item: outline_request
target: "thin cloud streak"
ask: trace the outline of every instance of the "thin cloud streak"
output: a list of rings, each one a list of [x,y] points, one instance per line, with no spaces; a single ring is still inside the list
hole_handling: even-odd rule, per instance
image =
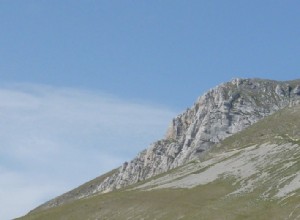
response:
[[[162,137],[171,119],[177,113],[164,107],[141,103],[125,101],[109,95],[76,89],[52,87],[43,85],[21,84],[1,85],[0,90],[0,179],[0,213],[6,213],[0,219],[10,219],[24,214],[41,203],[101,174],[122,164],[123,161],[130,159],[152,142]]]

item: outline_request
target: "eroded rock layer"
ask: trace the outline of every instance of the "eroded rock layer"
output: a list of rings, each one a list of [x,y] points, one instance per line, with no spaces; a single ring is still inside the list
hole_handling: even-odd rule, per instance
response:
[[[126,162],[114,172],[97,182],[93,182],[92,186],[81,187],[81,190],[77,190],[75,195],[73,190],[45,204],[41,208],[45,208],[59,205],[66,202],[85,197],[98,192],[107,192],[127,186],[152,177],[165,172],[173,168],[183,165],[192,160],[199,158],[206,151],[216,144],[228,137],[242,130],[263,118],[285,107],[295,105],[300,103],[300,80],[284,82],[256,79],[235,79],[230,82],[222,84],[210,90],[199,98],[192,107],[187,110],[173,119],[166,133],[165,138],[152,144],[145,150],[140,153],[130,162]]]

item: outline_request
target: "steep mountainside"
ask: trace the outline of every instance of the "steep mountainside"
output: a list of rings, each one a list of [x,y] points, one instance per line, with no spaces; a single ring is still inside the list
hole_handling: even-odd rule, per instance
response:
[[[101,192],[108,192],[126,187],[166,172],[174,168],[187,164],[192,161],[206,157],[208,150],[228,137],[236,133],[241,131],[265,117],[275,112],[288,106],[293,106],[300,103],[300,80],[285,82],[255,79],[235,79],[230,82],[222,84],[211,90],[206,93],[198,99],[192,108],[188,109],[182,114],[173,119],[164,139],[156,142],[140,153],[132,161],[124,163],[121,167],[106,175],[82,186],[53,200],[39,207],[36,211],[42,210],[60,205]]]
[[[115,220],[132,219],[156,220],[193,219],[258,219],[275,220],[284,219],[289,220],[300,219],[300,106],[296,105],[282,109],[238,133],[227,138],[214,146],[208,151],[204,152],[202,157],[191,161],[182,166],[125,188],[104,194],[99,193],[88,198],[77,200],[61,206],[33,212],[21,219],[25,220],[47,219],[111,219]]]

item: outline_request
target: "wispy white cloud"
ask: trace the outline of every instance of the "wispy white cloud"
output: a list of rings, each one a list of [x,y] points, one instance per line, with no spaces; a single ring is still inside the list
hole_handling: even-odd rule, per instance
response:
[[[125,101],[109,95],[100,93],[75,89],[51,87],[42,85],[20,84],[0,86],[0,215],[1,219],[9,219],[22,215],[39,204],[111,169],[118,166],[125,160],[129,160],[139,151],[155,140],[162,137],[171,119],[176,113],[165,107],[138,102]]]

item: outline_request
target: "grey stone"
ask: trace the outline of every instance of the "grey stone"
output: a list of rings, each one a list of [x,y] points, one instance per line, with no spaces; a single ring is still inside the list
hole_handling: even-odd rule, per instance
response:
[[[109,191],[123,187],[151,177],[164,172],[198,158],[213,145],[218,143],[233,134],[242,130],[261,119],[289,105],[291,100],[289,96],[288,87],[286,83],[267,80],[253,79],[235,79],[230,82],[222,84],[202,95],[191,108],[174,118],[171,123],[164,139],[154,143],[146,150],[141,153],[135,158],[131,162],[126,168],[120,168],[119,172],[110,177],[105,181],[99,184],[97,191]],[[110,178],[114,179],[114,184],[109,184]]]
[[[221,84],[198,98],[194,105],[181,114],[174,118],[171,122],[164,139],[157,141],[152,144],[145,150],[141,152],[130,162],[126,162],[115,172],[111,175],[93,185],[93,188],[88,190],[84,195],[80,194],[80,198],[88,196],[95,193],[103,193],[128,186],[162,173],[199,158],[214,145],[218,143],[231,135],[243,130],[263,118],[283,108],[299,103],[300,86],[293,87],[293,94],[290,94],[291,88],[288,82],[281,82],[268,80],[254,79],[235,79],[230,82]],[[56,206],[58,200],[62,204],[63,200],[55,199],[43,205],[46,207]],[[76,200],[76,195],[73,195],[73,199]]]
[[[300,85],[298,85],[294,88],[293,92],[294,94],[299,95],[300,95]]]

